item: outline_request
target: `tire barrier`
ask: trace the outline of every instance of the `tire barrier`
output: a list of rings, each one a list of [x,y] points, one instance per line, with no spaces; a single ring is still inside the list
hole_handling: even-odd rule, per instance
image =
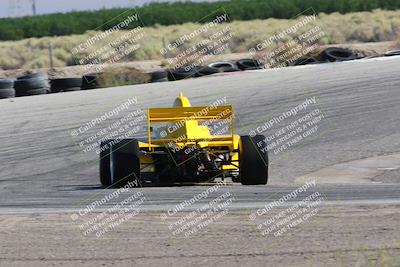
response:
[[[220,61],[222,62],[215,62],[208,65],[208,67],[213,68],[219,72],[233,72],[241,70],[233,63],[225,61]]]
[[[237,60],[236,63],[237,67],[241,70],[250,70],[263,69],[263,67],[258,60],[250,59],[239,59],[241,60]]]
[[[68,78],[52,79],[49,85],[47,72],[38,72],[36,73],[30,73],[17,78],[17,80],[0,79],[0,98],[7,98],[17,96],[37,95],[41,94],[87,90],[95,89],[108,86],[97,80],[102,77],[102,73],[92,73],[83,75],[82,78]],[[174,69],[161,69],[153,70],[143,74],[148,74],[151,78],[143,83],[152,82],[150,83],[181,80],[189,78],[205,76],[223,72],[233,72],[260,69],[264,68],[258,60],[246,58],[237,60],[233,63],[229,61],[220,61],[211,63],[206,66],[196,66],[189,69],[182,68]],[[290,64],[292,66],[315,64],[330,62],[353,60],[357,58],[355,54],[350,49],[335,47],[329,47],[324,50],[318,55],[307,55],[302,57]],[[393,56],[400,55],[400,50],[386,52],[384,56]]]
[[[0,79],[0,99],[11,98],[15,97],[15,89],[13,88],[14,86],[14,81],[9,79]]]
[[[199,67],[195,67],[195,77],[201,77],[214,74],[219,72],[219,70],[218,69],[207,66],[197,66]]]
[[[298,66],[312,64],[314,64],[323,63],[316,58],[311,56],[304,56],[291,63],[290,66]]]
[[[393,51],[389,51],[385,53],[385,56],[400,56],[400,50],[397,50]]]
[[[191,69],[187,70],[184,68],[179,68],[175,69],[168,69],[167,73],[168,77],[168,80],[171,81],[181,80],[192,77],[195,77],[196,73],[196,70],[193,68],[189,68]]]
[[[17,80],[22,80],[34,78],[40,78],[44,80],[48,80],[48,76],[47,73],[43,72],[39,72],[35,73],[31,73],[18,77]]]
[[[326,49],[321,53],[320,58],[322,61],[326,60],[331,62],[340,61],[345,61],[357,59],[356,58],[354,54],[351,50],[345,48],[331,47]]]
[[[48,94],[50,91],[50,85],[47,79],[47,74],[43,73],[36,73],[34,74],[29,74],[24,76],[18,77],[16,81],[14,82],[15,96],[17,97],[35,95]]]
[[[168,77],[168,72],[166,70],[160,69],[162,70],[158,70],[152,71],[148,73],[150,76],[150,82],[154,83],[159,82],[165,82],[169,80]]]
[[[98,88],[98,81],[97,83],[98,75],[100,74],[87,74],[82,77],[82,82],[81,89],[84,90],[89,90]]]
[[[65,92],[76,91],[81,90],[82,82],[83,79],[81,78],[62,78],[60,79],[54,79],[50,81],[51,87],[51,93]]]

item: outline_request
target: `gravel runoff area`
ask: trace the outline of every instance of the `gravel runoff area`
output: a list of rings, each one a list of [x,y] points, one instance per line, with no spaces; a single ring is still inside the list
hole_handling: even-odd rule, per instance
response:
[[[244,210],[232,211],[188,238],[172,234],[169,228],[172,218],[161,222],[159,213],[141,213],[100,237],[85,237],[80,231],[78,226],[72,222],[69,214],[44,214],[0,215],[0,266],[155,266],[313,266],[400,266],[400,223],[399,205],[378,205],[374,206],[322,207],[315,216],[300,224],[281,236],[262,236],[253,221],[249,220],[249,212]],[[272,217],[282,210],[278,209],[270,211]]]

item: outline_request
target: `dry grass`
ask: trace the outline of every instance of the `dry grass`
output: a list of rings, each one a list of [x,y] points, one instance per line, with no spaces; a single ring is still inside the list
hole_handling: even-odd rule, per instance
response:
[[[122,67],[114,67],[112,68],[107,68],[101,73],[96,81],[99,87],[113,87],[138,84],[147,83],[150,81],[150,74],[143,73],[134,68]]]
[[[321,45],[328,44],[388,41],[400,40],[400,11],[388,11],[376,10],[372,12],[360,12],[343,15],[336,13],[328,15],[319,13],[316,23],[327,34],[319,40]],[[0,42],[0,68],[4,69],[49,67],[48,48],[51,41],[54,48],[54,67],[60,67],[76,64],[70,52],[75,46],[93,36],[96,32],[88,32],[83,35],[75,35],[60,37],[31,38],[25,40]],[[268,20],[235,21],[230,24],[234,36],[230,39],[228,48],[223,53],[235,53],[246,52],[250,48],[274,34],[294,24],[295,20],[266,19]],[[170,42],[185,34],[189,34],[200,26],[199,24],[187,23],[182,25],[168,26],[157,26],[145,28],[144,37],[140,42],[142,47],[123,60],[130,61],[156,59],[162,59],[159,49],[163,46],[162,35]],[[188,48],[206,36],[204,34],[184,44],[181,49]],[[115,33],[114,38],[125,33]],[[219,25],[220,29],[227,25]],[[103,45],[107,45],[106,40]]]

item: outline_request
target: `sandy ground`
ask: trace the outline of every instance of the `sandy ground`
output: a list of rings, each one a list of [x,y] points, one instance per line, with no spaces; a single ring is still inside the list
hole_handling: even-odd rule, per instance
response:
[[[280,237],[262,236],[255,223],[249,219],[249,211],[232,211],[186,239],[183,235],[174,236],[168,227],[172,221],[187,214],[182,213],[176,218],[169,218],[162,222],[158,213],[140,213],[101,237],[84,236],[68,214],[0,215],[0,266],[175,266],[348,266],[397,266],[400,262],[400,206],[364,206],[333,207],[323,207],[311,218],[296,226]],[[281,211],[279,209],[270,211],[271,217]]]

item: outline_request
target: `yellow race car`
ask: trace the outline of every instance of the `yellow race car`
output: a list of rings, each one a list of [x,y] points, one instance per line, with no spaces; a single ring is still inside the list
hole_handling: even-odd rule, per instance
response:
[[[213,182],[215,178],[231,178],[233,182],[240,182],[244,185],[266,185],[268,178],[268,162],[267,145],[264,136],[260,135],[252,136],[241,136],[234,134],[233,127],[234,116],[232,106],[226,105],[192,107],[188,98],[181,93],[174,103],[173,108],[149,108],[147,114],[147,138],[112,140],[101,142],[100,147],[100,179],[103,186],[108,187],[120,187],[128,184],[141,185],[142,182],[149,181],[162,185],[169,185],[177,183],[188,183]]]

